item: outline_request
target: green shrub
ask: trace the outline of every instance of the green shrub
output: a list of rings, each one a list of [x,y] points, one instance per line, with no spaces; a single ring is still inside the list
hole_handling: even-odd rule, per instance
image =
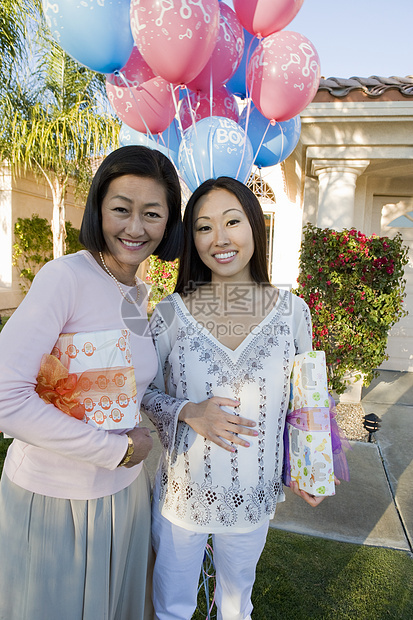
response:
[[[7,316],[1,316],[0,314],[0,333],[1,331],[9,318],[11,317]]]
[[[388,357],[386,351],[389,329],[406,314],[403,308],[403,299],[405,295],[404,267],[407,263],[407,249],[403,244],[399,232],[394,239],[373,235],[369,237],[353,229],[339,232],[329,229],[323,229],[307,224],[304,228],[304,236],[301,248],[300,263],[300,273],[296,293],[304,299],[310,307],[313,323],[313,349],[325,350],[330,389],[342,394],[349,383],[348,373],[358,373],[356,379],[363,377],[364,384],[368,385],[377,374],[377,369]]]
[[[20,285],[25,294],[29,288],[36,274],[45,263],[53,259],[53,241],[51,228],[48,220],[44,218],[40,218],[37,214],[33,214],[31,218],[18,218],[14,228],[15,240],[13,247],[13,265],[19,267],[21,281]],[[66,222],[66,254],[77,252],[83,247],[78,240],[79,230],[73,227],[71,222]]]

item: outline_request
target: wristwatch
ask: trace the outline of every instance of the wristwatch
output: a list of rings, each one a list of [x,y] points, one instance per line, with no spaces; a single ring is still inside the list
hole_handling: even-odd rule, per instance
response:
[[[131,459],[132,455],[134,451],[134,445],[133,441],[129,435],[128,436],[128,447],[126,452],[125,455],[121,461],[118,466],[119,467],[125,466]]]

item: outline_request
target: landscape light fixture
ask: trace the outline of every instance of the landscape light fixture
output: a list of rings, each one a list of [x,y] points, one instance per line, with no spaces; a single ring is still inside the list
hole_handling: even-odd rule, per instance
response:
[[[372,434],[379,430],[380,426],[381,418],[376,415],[377,414],[371,413],[364,416],[363,428],[364,427],[369,433],[368,442],[372,442]]]

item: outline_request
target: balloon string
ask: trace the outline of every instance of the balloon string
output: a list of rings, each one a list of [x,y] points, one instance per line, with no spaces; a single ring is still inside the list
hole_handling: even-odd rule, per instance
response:
[[[253,42],[256,37],[254,36],[251,40],[247,51],[245,69],[245,79],[246,89],[247,107],[245,129],[245,137],[243,145],[243,150],[241,159],[235,179],[239,179],[238,178],[245,155],[247,135],[249,120],[251,109],[251,99],[249,96],[249,92],[247,82],[247,75],[248,69],[249,59],[251,48]],[[244,179],[243,183],[245,184],[249,177],[251,172],[252,167],[248,172],[248,176]],[[253,67],[252,74],[252,85],[254,81],[255,71],[255,67]],[[254,157],[253,163],[255,159]]]
[[[157,144],[159,144],[161,140],[163,144],[168,150],[168,156],[169,154],[169,126],[168,129],[168,142],[166,143],[163,135],[160,133],[157,134]]]
[[[207,543],[204,553],[203,565],[201,570],[202,584],[200,582],[198,589],[198,596],[200,593],[203,586],[206,602],[207,614],[205,620],[210,620],[212,611],[215,603],[216,589],[216,573],[213,558],[213,549],[211,545]],[[209,605],[210,595],[209,581],[212,580],[213,589],[212,592],[212,601]]]
[[[249,99],[250,95],[249,96],[248,82],[247,78],[248,72],[248,67],[250,59],[250,55],[252,44],[255,38],[259,38],[257,36],[253,36],[255,37],[252,37],[248,47],[246,58],[245,67],[245,78],[246,94],[246,98]]]
[[[279,124],[281,132],[281,149],[280,158],[278,162],[276,163],[280,163],[280,161],[282,161],[284,150],[285,135],[282,127],[281,124]]]
[[[145,126],[147,134],[149,134],[150,138],[153,139],[153,136],[142,115],[139,109],[139,105],[134,93],[130,86],[130,85],[124,74],[120,70],[116,70],[112,73],[117,77],[120,77],[128,89],[130,94],[132,97],[136,105],[136,108],[140,117],[142,121]]]
[[[196,96],[197,100],[193,109],[192,105],[188,87],[186,87],[187,94],[188,108],[190,112],[191,117],[192,127],[197,141],[198,139],[196,116],[196,113],[200,105],[201,95],[199,91],[196,92]],[[197,171],[195,161],[193,155],[193,150],[190,151],[192,166],[192,168],[195,174],[197,185],[201,184],[199,178]],[[202,173],[203,180],[205,180],[206,176],[205,172],[202,158],[201,157],[200,162]]]
[[[167,150],[168,152],[168,156],[172,161],[172,157],[170,145],[170,133],[171,129],[169,125],[168,130],[168,138],[166,143],[163,133],[158,133],[157,136],[157,143],[158,145],[162,142],[164,146]]]
[[[248,98],[247,103],[246,119],[245,128],[244,130],[245,134],[243,144],[243,149],[241,158],[237,172],[235,178],[238,179],[238,178],[245,155],[246,146],[247,140],[247,134],[250,114],[251,108],[251,100],[249,99]],[[248,173],[248,178],[250,173],[250,169]],[[252,161],[254,162],[255,157]],[[245,179],[243,182],[245,183]]]
[[[212,119],[213,113],[213,79],[212,68],[212,64],[211,62],[210,75],[210,116]],[[213,166],[212,155],[213,157],[212,148],[212,137],[209,145],[210,149],[209,157],[210,169],[210,177],[208,178],[213,178]]]
[[[259,183],[260,191],[259,196],[262,198],[264,196],[263,185],[262,170],[261,166],[258,166],[259,178],[260,185]]]
[[[171,84],[172,94],[178,125],[181,133],[181,139],[186,156],[187,160],[192,163],[192,169],[196,178],[197,185],[199,185],[199,180],[192,151],[187,148],[186,138],[185,137],[180,116],[178,110],[178,105],[173,84]]]
[[[272,124],[269,120],[266,128],[264,132],[259,145],[255,153],[254,154],[253,160],[254,162],[262,146],[269,128],[271,125]],[[244,182],[245,184],[245,181]]]
[[[175,114],[181,134],[181,138],[183,139],[184,132],[183,129],[180,116],[179,115],[178,107],[178,103],[176,99],[175,90],[177,88],[180,88],[180,86],[176,86],[176,87],[171,83],[170,84],[172,95],[173,102],[175,110]]]
[[[167,128],[168,132],[167,136],[168,134],[167,142],[166,142],[162,131],[157,134],[157,143],[158,145],[162,142],[166,149],[167,149],[169,158],[172,160],[173,158],[171,154],[172,149],[170,148],[171,136],[171,125]],[[174,123],[174,128],[176,131],[176,127]],[[171,87],[172,89],[172,84]],[[172,91],[173,93],[173,88]]]
[[[189,90],[186,86],[187,99],[187,103],[191,118],[192,127],[195,129],[196,121],[196,113],[200,105],[200,96],[198,92],[197,94],[197,101],[194,108],[192,108],[191,98],[190,97]]]

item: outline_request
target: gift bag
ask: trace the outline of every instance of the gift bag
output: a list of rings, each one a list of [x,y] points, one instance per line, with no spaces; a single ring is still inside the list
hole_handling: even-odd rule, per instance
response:
[[[290,393],[290,400],[287,413],[284,434],[284,464],[283,481],[288,487],[292,479],[298,483],[299,488],[314,496],[330,496],[335,494],[334,470],[327,377],[324,351],[309,351],[295,357],[291,378]]]

